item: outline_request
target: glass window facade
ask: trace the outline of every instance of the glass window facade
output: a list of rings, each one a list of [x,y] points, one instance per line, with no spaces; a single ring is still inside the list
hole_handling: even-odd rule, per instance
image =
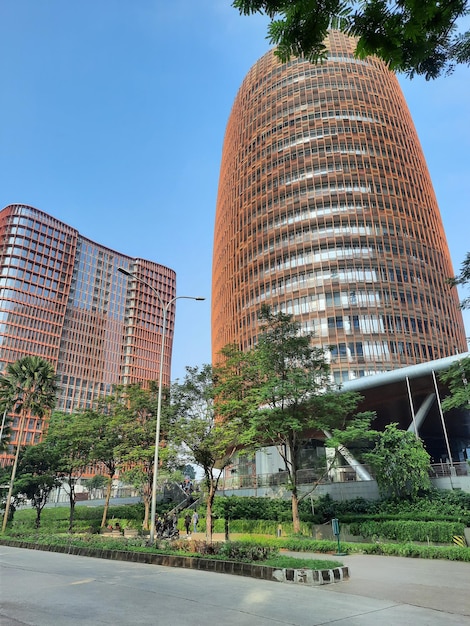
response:
[[[262,303],[295,316],[304,331],[314,332],[316,345],[329,348],[333,378],[338,382],[466,351],[465,333],[457,295],[445,281],[454,274],[433,188],[419,141],[396,77],[377,59],[354,60],[352,40],[333,30],[328,37],[329,58],[323,65],[313,65],[300,59],[282,65],[270,51],[251,68],[236,97],[226,129],[220,173],[214,240],[212,300],[212,346],[214,362],[223,346],[232,342],[247,350],[257,342],[257,314]]]
[[[173,270],[153,262],[128,257],[98,244],[80,235],[75,229],[36,209],[22,205],[11,205],[0,211],[0,371],[4,371],[6,365],[26,355],[38,355],[50,361],[56,369],[59,383],[58,410],[69,411],[90,406],[95,398],[110,392],[114,384],[139,382],[144,384],[151,380],[158,380],[162,337],[162,312],[158,302],[151,290],[118,272],[118,267],[122,267],[148,282],[158,290],[165,303],[176,295],[176,276]],[[170,307],[168,314],[163,379],[165,385],[170,383],[174,317],[174,309]],[[38,441],[42,433],[42,422],[29,420],[24,436],[24,442]]]

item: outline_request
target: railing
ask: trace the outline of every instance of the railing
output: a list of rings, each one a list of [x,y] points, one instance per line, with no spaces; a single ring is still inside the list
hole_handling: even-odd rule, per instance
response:
[[[288,473],[284,471],[271,474],[245,475],[238,475],[222,478],[219,483],[219,490],[246,489],[250,489],[276,487],[288,484]],[[299,470],[297,475],[298,485],[312,485],[315,483],[323,484],[355,482],[364,479],[359,479],[354,469],[348,466],[333,468],[329,473],[325,475],[324,471],[316,469],[305,469]],[[470,476],[470,466],[467,462],[443,463],[431,464],[430,474],[430,478],[454,476]],[[370,468],[363,466],[370,472]]]
[[[433,478],[441,477],[458,476],[470,476],[470,465],[466,462],[453,462],[452,464],[448,462],[442,462],[437,464],[432,464],[431,467],[430,477]]]
[[[219,483],[219,490],[230,489],[250,489],[276,487],[286,485],[289,479],[287,471],[270,474],[246,475],[239,475],[223,478]],[[347,467],[340,467],[332,470],[328,475],[323,470],[313,469],[303,469],[298,471],[297,477],[299,485],[312,485],[316,483],[327,484],[334,482],[349,482],[357,480],[356,473],[353,468]]]

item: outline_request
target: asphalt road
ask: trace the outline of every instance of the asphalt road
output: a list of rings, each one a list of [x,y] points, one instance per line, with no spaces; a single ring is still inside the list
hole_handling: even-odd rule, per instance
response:
[[[470,626],[470,564],[377,557],[350,556],[343,559],[351,568],[352,580],[320,587],[306,587],[220,574],[67,555],[0,546],[0,625],[5,626],[33,625],[37,626],[102,625],[123,626],[144,625],[175,626],[317,626],[329,624],[336,626]]]

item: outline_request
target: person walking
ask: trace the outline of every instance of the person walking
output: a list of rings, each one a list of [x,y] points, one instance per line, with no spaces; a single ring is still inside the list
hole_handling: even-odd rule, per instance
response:
[[[186,535],[189,536],[190,534],[191,517],[188,512],[184,518],[184,526],[186,531]]]
[[[195,533],[197,532],[197,528],[199,517],[197,511],[194,511],[193,516],[192,514],[193,532]]]

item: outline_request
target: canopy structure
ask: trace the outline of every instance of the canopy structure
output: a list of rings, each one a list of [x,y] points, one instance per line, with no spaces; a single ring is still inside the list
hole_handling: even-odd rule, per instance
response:
[[[470,444],[470,410],[454,410],[443,415],[440,402],[449,394],[447,388],[439,381],[439,373],[470,356],[468,352],[440,359],[362,378],[347,381],[341,386],[341,391],[354,391],[360,393],[364,398],[358,410],[364,411],[368,410],[375,411],[378,416],[373,426],[379,430],[384,428],[388,423],[397,422],[401,427],[417,433],[424,443],[433,461],[448,460],[460,461],[465,460],[466,451]]]

